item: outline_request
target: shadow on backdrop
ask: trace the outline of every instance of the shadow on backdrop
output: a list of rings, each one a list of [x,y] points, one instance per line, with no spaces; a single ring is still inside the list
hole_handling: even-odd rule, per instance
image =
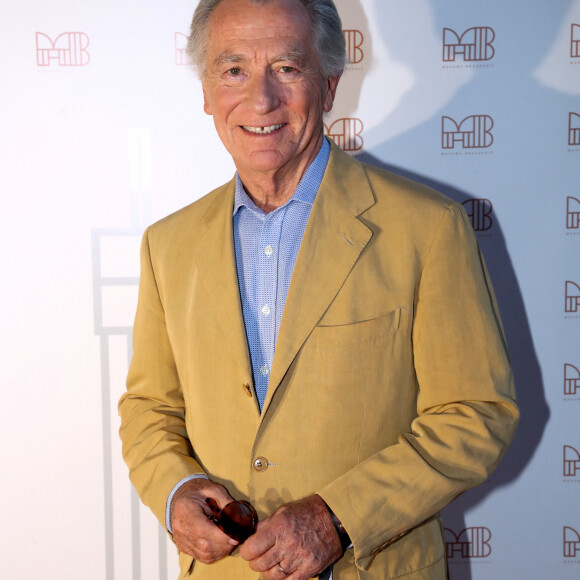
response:
[[[454,8],[432,0],[417,0],[428,13],[418,19],[417,4],[374,0],[373,17],[380,25],[382,37],[373,39],[373,43],[382,42],[390,57],[413,69],[414,84],[389,114],[365,133],[365,141],[370,144],[358,155],[358,159],[430,186],[460,203],[480,197],[481,193],[451,185],[442,174],[429,175],[408,166],[406,160],[419,156],[428,148],[441,148],[432,137],[441,135],[441,117],[448,110],[470,111],[474,97],[488,99],[494,107],[508,94],[520,111],[523,123],[530,113],[522,103],[529,103],[531,93],[537,102],[552,104],[562,96],[534,81],[532,73],[553,43],[559,25],[572,4],[572,0],[534,8],[528,17],[533,19],[533,42],[527,43],[524,51],[513,39],[497,37],[497,47],[503,51],[503,59],[518,66],[497,66],[494,81],[502,83],[502,95],[491,94],[489,77],[476,70],[460,77],[449,94],[442,94],[440,85],[442,64],[442,31],[445,26],[465,30],[470,26],[498,21],[498,34],[509,29],[515,35],[521,26],[522,11],[518,9],[507,10],[504,1],[492,0],[471,10],[478,21],[464,22],[466,9],[458,2]],[[479,239],[494,286],[500,308],[516,382],[521,419],[515,440],[498,468],[486,483],[466,493],[444,511],[444,521],[458,533],[466,528],[466,514],[496,490],[518,480],[533,457],[542,439],[550,414],[546,399],[542,375],[520,286],[506,243],[499,216],[494,212],[493,234]],[[513,135],[503,135],[507,148],[514,157],[509,159],[512,170],[500,178],[496,175],[478,175],[485,188],[501,181],[503,189],[489,194],[499,196],[506,192],[521,192],[524,186],[530,191],[543,191],[534,174],[525,168],[526,161],[535,140]],[[436,54],[427,65],[428,58],[412,59],[419,34],[437,39]],[[472,580],[471,565],[451,567],[452,578],[459,580]],[[409,34],[416,22],[430,23],[431,30],[416,31],[417,35]],[[455,165],[450,165],[449,181],[461,182],[454,173]],[[523,174],[528,174],[529,184],[522,184]],[[433,70],[433,59],[437,59],[437,71]],[[545,124],[554,123],[546,114]],[[364,50],[371,52],[368,40]],[[408,126],[404,126],[406,118],[411,120]],[[544,130],[536,125],[534,130]]]

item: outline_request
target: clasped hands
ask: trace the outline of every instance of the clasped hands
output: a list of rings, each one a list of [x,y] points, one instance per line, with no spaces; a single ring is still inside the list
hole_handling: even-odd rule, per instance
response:
[[[258,523],[256,532],[240,546],[240,556],[247,561],[251,569],[262,574],[268,580],[306,580],[320,573],[337,560],[342,554],[341,544],[324,501],[317,494],[298,501],[283,505],[272,515]],[[211,521],[211,511],[206,498],[213,500],[221,508],[234,500],[224,487],[206,479],[194,479],[181,487],[174,495],[172,509],[172,526],[174,540],[179,550],[190,555],[204,564],[212,564],[228,556],[240,544],[227,535]]]

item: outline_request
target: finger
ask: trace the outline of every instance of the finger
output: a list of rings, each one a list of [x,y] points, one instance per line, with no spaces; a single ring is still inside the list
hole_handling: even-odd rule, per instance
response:
[[[177,545],[178,549],[195,557],[200,560],[205,562],[209,560],[215,561],[229,555],[237,543],[233,541],[212,522],[203,516],[195,517],[184,522],[180,521],[176,522],[177,526],[174,530],[174,539]]]
[[[240,549],[240,556],[247,561],[251,561],[259,558],[271,550],[276,544],[276,535],[268,524],[266,519],[264,522],[259,523],[255,534],[249,537],[242,545]]]
[[[226,545],[213,543],[205,538],[184,538],[183,543],[179,542],[178,547],[182,552],[187,553],[194,557],[197,560],[205,564],[211,564],[216,562],[229,555],[232,551],[233,547],[227,544]]]
[[[171,523],[175,537],[175,532],[187,527],[187,524],[193,522],[199,526],[199,519],[207,519],[211,514],[211,510],[206,501],[207,498],[219,505],[231,502],[231,497],[225,488],[208,480],[202,479],[197,479],[184,484],[175,494],[172,505],[172,516]]]
[[[304,578],[308,578],[298,575],[297,577],[295,573],[290,573],[287,567],[281,563],[279,563],[274,566],[262,574],[269,580],[301,580]]]
[[[186,521],[179,529],[179,534],[188,536],[188,537],[206,540],[212,545],[221,546],[231,546],[230,540],[233,540],[226,534],[211,520],[202,516],[201,518],[197,518]]]
[[[207,498],[214,500],[220,508],[234,500],[225,487],[210,480],[203,478],[197,478],[186,483],[176,491],[173,501],[177,505],[182,498],[186,499],[196,504],[201,507],[203,511],[206,511],[205,503]]]
[[[209,498],[215,501],[221,510],[225,505],[235,500],[224,487],[220,485],[214,485],[206,490],[204,501],[205,501],[205,498]]]
[[[257,558],[253,559],[248,562],[251,569],[257,572],[266,572],[274,568],[278,567],[280,562],[281,562],[282,556],[276,549],[271,549]]]

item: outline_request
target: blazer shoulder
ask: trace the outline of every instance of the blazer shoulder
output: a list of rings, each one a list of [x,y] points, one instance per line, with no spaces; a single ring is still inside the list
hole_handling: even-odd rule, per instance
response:
[[[235,185],[235,178],[188,205],[166,216],[148,227],[149,234],[156,237],[168,235],[172,233],[178,232],[183,229],[190,231],[208,225],[215,216],[222,212],[227,211],[231,212],[233,208],[233,197]]]
[[[456,208],[458,204],[443,194],[425,185],[365,162],[361,159],[348,155],[331,141],[331,155],[324,183],[339,198],[341,203],[347,206],[357,215],[382,214],[384,219],[387,215],[393,217],[406,218],[410,215],[424,212],[432,218],[437,214],[444,214],[451,208]]]
[[[376,202],[359,217],[377,234],[383,231],[389,239],[396,239],[399,245],[407,243],[419,249],[420,253],[428,248],[446,223],[450,227],[470,230],[471,226],[462,205],[428,186],[377,167],[367,164],[362,164],[370,188]]]
[[[438,191],[421,183],[366,163],[362,163],[370,185],[378,203],[397,207],[400,211],[406,209],[413,212],[444,213],[450,209],[457,209],[460,204]]]

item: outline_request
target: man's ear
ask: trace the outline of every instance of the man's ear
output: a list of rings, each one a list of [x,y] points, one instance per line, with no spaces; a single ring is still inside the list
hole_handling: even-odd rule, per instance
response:
[[[204,112],[209,115],[212,115],[212,111],[209,102],[204,84],[202,84],[203,95],[204,101]]]
[[[326,79],[326,92],[324,96],[324,112],[329,113],[332,109],[335,98],[338,85],[342,75],[338,75],[333,77]]]

